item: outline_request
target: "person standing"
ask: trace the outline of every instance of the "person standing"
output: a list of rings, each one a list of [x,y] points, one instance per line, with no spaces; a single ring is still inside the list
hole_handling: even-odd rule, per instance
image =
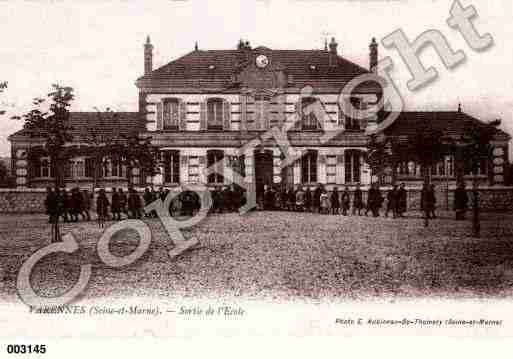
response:
[[[318,185],[317,185],[313,192],[312,201],[313,208],[313,212],[317,212],[316,213],[320,212],[320,197],[322,193],[322,190],[320,186]]]
[[[371,184],[368,191],[367,197],[367,201],[365,213],[365,216],[367,216],[369,211],[373,212],[372,211],[373,206],[376,200],[376,193],[374,184]]]
[[[45,208],[45,212],[48,216],[48,223],[53,223],[50,207],[53,202],[55,202],[55,194],[52,188],[51,187],[47,187],[46,200],[45,198],[44,204]]]
[[[327,193],[323,188],[321,191],[321,193],[319,199],[320,204],[319,211],[320,213],[325,214],[329,214],[329,197]]]
[[[295,204],[296,206],[296,211],[304,211],[304,205],[305,193],[299,185],[295,194],[296,198]]]
[[[79,214],[81,213],[82,201],[82,197],[79,188],[73,188],[71,194],[70,202],[71,204],[70,206],[71,218],[73,222],[78,222],[79,218]]]
[[[468,206],[468,196],[465,188],[465,184],[462,182],[458,184],[458,186],[455,191],[454,209],[456,214],[456,220],[464,220],[466,215],[466,211]]]
[[[397,214],[397,210],[398,190],[397,185],[393,185],[392,189],[387,193],[387,204],[385,213],[385,217],[388,217],[388,213],[392,210],[392,218],[396,218]]]
[[[398,217],[404,217],[404,214],[407,210],[407,194],[404,183],[401,183],[397,193],[397,200],[396,205],[397,203],[397,208],[396,212]]]
[[[375,194],[376,198],[376,202],[375,204],[373,213],[374,217],[379,217],[380,215],[380,210],[384,201],[384,199],[380,190],[379,185],[377,182],[375,185],[376,186],[376,190]]]
[[[110,204],[106,195],[106,193],[105,189],[101,189],[97,198],[96,202],[96,206],[98,219],[98,223],[100,228],[104,228],[104,224],[105,222],[108,218],[108,208]]]
[[[51,187],[47,188],[47,197],[45,201],[46,213],[48,214],[49,218],[49,223],[53,224],[57,222],[59,218],[59,206],[58,195]]]
[[[119,210],[119,196],[117,190],[118,189],[114,187],[113,189],[112,187],[111,202],[111,211],[113,220],[120,220],[120,218],[118,216],[120,211]]]
[[[353,215],[357,212],[359,216],[361,215],[361,211],[364,206],[363,201],[363,197],[362,192],[360,186],[360,184],[358,183],[355,190],[354,194],[353,205]]]
[[[288,192],[288,201],[287,199],[288,205],[288,209],[289,211],[293,211],[295,210],[296,196],[293,186],[290,186]]]
[[[433,219],[437,217],[435,212],[436,206],[436,201],[435,188],[434,184],[431,184],[428,188],[427,198],[428,202],[428,213]]]
[[[342,214],[345,216],[347,216],[349,212],[350,208],[350,195],[348,186],[346,186],[342,194],[342,199],[341,203],[342,209]]]
[[[129,193],[128,202],[130,217],[136,219],[141,219],[142,215],[142,204],[140,196],[134,188],[131,188]]]
[[[428,194],[428,186],[425,182],[421,190],[421,197],[420,204],[421,210],[423,214],[423,218],[425,218],[429,219],[430,217],[429,213]]]
[[[312,193],[309,186],[307,186],[305,192],[305,210],[309,212],[313,211],[312,210]]]
[[[144,194],[143,195],[144,205],[145,207],[151,204],[152,202],[152,195],[149,188],[145,188]],[[149,213],[145,213],[145,217],[147,217],[147,218],[151,216],[152,215],[148,212]]]
[[[338,189],[337,187],[334,187],[330,197],[331,207],[331,213],[334,214],[339,214],[340,210],[340,201]]]
[[[121,220],[121,213],[124,213],[128,219],[127,204],[127,200],[128,202],[127,196],[124,192],[122,188],[119,188],[118,191],[118,205],[119,217]]]
[[[88,191],[89,190],[84,189],[81,194],[82,199],[81,200],[81,214],[84,220],[90,221],[91,219],[90,213],[91,205],[91,197]]]
[[[65,188],[63,188],[61,194],[62,192],[62,210],[63,222],[67,222],[71,221],[71,215],[70,211],[71,207],[71,197],[68,192]]]

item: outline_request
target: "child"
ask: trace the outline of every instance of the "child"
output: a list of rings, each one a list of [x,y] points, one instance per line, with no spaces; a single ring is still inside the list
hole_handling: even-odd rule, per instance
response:
[[[323,191],[320,196],[320,209],[321,213],[326,214],[328,214],[329,208],[329,198],[327,193],[325,192],[327,191]]]

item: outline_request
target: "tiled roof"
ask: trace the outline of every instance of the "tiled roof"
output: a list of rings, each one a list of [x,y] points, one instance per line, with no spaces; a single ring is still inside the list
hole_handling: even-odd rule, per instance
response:
[[[263,47],[250,50],[197,50],[189,53],[139,78],[138,87],[173,87],[178,88],[199,87],[204,89],[226,87],[230,82],[235,73],[251,63],[247,59],[252,59],[259,53],[265,54],[270,59],[270,66],[274,64],[282,67],[285,73],[292,76],[294,87],[301,87],[308,85],[315,87],[342,87],[356,76],[370,72],[368,70],[340,56],[332,54],[325,50],[273,50]],[[315,66],[315,70],[310,69],[311,65]]]
[[[441,130],[445,134],[449,136],[458,137],[464,133],[464,129],[473,126],[485,126],[485,123],[463,112],[457,111],[407,111],[401,113],[394,123],[385,129],[385,134],[395,136],[410,136],[415,134],[420,130],[428,126],[436,130]],[[499,129],[496,129],[496,136],[499,138],[509,139],[510,137],[507,133]]]
[[[70,121],[71,132],[75,139],[92,136],[101,135],[105,136],[120,135],[129,135],[134,132],[140,132],[144,131],[145,127],[144,121],[137,112],[71,112]],[[9,137],[26,136],[31,136],[32,131],[24,128]]]

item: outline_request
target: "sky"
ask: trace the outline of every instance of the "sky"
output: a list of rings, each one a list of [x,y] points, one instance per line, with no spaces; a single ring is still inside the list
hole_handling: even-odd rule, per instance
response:
[[[339,54],[364,67],[368,67],[369,42],[373,36],[379,41],[394,30],[402,29],[411,41],[425,31],[432,29],[439,30],[447,39],[454,50],[463,50],[467,57],[466,62],[450,70],[446,69],[433,49],[429,47],[422,51],[421,58],[426,67],[433,66],[439,71],[438,80],[415,92],[408,90],[406,83],[411,77],[405,64],[394,49],[379,48],[379,58],[390,57],[395,66],[391,74],[409,110],[456,110],[460,102],[464,111],[486,122],[501,118],[503,129],[513,135],[513,79],[511,68],[513,64],[513,6],[511,0],[461,0],[462,6],[474,5],[479,15],[472,21],[480,34],[491,33],[495,44],[484,52],[475,52],[466,43],[461,35],[446,24],[452,0],[231,0],[221,1],[185,0],[149,1],[121,0],[59,1],[18,1],[0,0],[0,82],[8,81],[8,89],[0,95],[0,110],[7,111],[0,119],[0,156],[8,156],[11,150],[6,137],[22,127],[22,123],[9,118],[29,111],[33,98],[45,96],[55,82],[75,88],[76,98],[72,106],[72,111],[92,111],[109,107],[117,111],[137,111],[137,89],[134,82],[143,72],[143,44],[148,34],[154,46],[154,68],[161,66],[193,50],[196,40],[200,49],[233,49],[240,38],[247,39],[253,47],[264,46],[274,49],[323,49],[325,37],[335,37],[339,45]]]

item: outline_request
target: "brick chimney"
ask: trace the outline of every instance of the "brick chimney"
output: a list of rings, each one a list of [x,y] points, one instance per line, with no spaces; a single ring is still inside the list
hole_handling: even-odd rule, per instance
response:
[[[146,41],[144,45],[144,74],[146,75],[151,73],[152,72],[153,60],[153,46],[150,41],[150,37],[148,35]]]
[[[369,67],[371,72],[375,72],[377,67],[378,61],[378,45],[375,38],[372,38],[371,44],[369,46],[370,51],[369,60]]]

